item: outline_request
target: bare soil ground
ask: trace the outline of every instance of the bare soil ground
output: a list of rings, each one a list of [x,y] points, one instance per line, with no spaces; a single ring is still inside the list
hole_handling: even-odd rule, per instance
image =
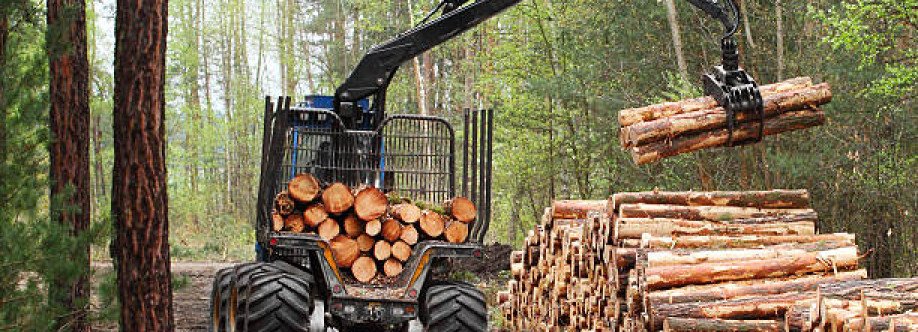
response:
[[[176,331],[193,332],[207,331],[207,327],[211,286],[214,274],[220,269],[234,265],[236,263],[188,262],[172,262],[172,268],[173,276],[187,278],[188,283],[174,292],[173,297],[174,312],[176,325]],[[118,332],[117,322],[100,322],[93,326],[93,331],[105,331]],[[110,264],[97,264],[93,266],[96,273],[108,271],[112,268]],[[98,287],[98,282],[94,282],[94,286]]]

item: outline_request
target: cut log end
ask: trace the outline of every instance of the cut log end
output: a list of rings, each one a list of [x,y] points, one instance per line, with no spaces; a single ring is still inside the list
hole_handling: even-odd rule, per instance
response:
[[[445,204],[447,210],[453,218],[464,223],[469,223],[475,220],[477,216],[477,209],[473,202],[465,197],[456,197]]]
[[[364,230],[367,235],[372,236],[376,236],[380,234],[382,227],[382,223],[379,219],[375,219],[367,222],[364,226]]]
[[[445,226],[444,217],[438,213],[428,210],[422,212],[419,222],[419,225],[422,232],[428,236],[434,238],[439,237],[443,233]]]
[[[364,222],[359,219],[353,215],[347,215],[343,222],[345,234],[352,238],[356,238],[363,234],[364,234]]]
[[[362,234],[357,237],[356,241],[360,251],[364,252],[368,252],[372,250],[376,242],[373,237],[366,234]]]
[[[354,262],[360,255],[360,251],[356,242],[356,241],[345,236],[341,235],[333,238],[330,242],[331,249],[333,254],[336,265],[347,268],[347,267],[351,267]]]
[[[446,240],[451,243],[464,243],[468,237],[469,231],[468,225],[462,222],[458,221],[453,221],[446,228],[444,232]]]
[[[283,216],[286,216],[292,213],[295,207],[295,203],[294,202],[286,191],[277,194],[275,198],[275,211]]]
[[[272,230],[276,232],[282,231],[285,225],[285,219],[281,214],[274,212],[276,213],[272,213]]]
[[[377,272],[376,262],[372,258],[365,256],[361,256],[354,261],[351,267],[352,273],[357,280],[363,283],[368,283],[376,276]]]
[[[392,215],[402,221],[409,224],[417,222],[421,216],[421,209],[415,205],[410,203],[402,203],[392,206]]]
[[[389,218],[382,224],[381,235],[383,238],[391,242],[393,242],[399,239],[401,235],[402,230],[402,226],[396,219]]]
[[[359,191],[354,200],[354,208],[355,212],[360,219],[366,221],[377,219],[386,213],[388,206],[388,198],[378,189],[374,187],[368,187],[360,191]]]
[[[393,257],[403,262],[407,261],[410,258],[412,251],[411,247],[403,241],[398,241],[393,244],[391,250],[392,257]]]
[[[284,227],[289,231],[298,233],[302,233],[305,229],[305,224],[302,215],[298,214],[291,214],[284,219]]]
[[[390,257],[391,257],[391,253],[392,245],[388,242],[384,240],[377,240],[373,248],[373,257],[380,261],[384,261]]]
[[[320,190],[320,185],[317,179],[310,174],[303,173],[296,176],[288,183],[288,190],[290,197],[299,202],[304,203],[310,202],[316,198]]]
[[[407,225],[402,228],[400,239],[410,245],[414,245],[418,243],[419,235],[418,230],[412,225]]]
[[[318,228],[318,233],[323,239],[330,240],[334,238],[340,234],[340,227],[338,223],[332,218],[328,218],[320,224]]]
[[[354,203],[354,198],[349,187],[345,184],[336,182],[326,188],[322,193],[322,201],[327,211],[333,214],[340,214],[346,211],[352,207]]]
[[[383,268],[384,274],[389,277],[394,277],[400,275],[403,270],[403,263],[397,259],[393,258],[390,258],[385,261]]]

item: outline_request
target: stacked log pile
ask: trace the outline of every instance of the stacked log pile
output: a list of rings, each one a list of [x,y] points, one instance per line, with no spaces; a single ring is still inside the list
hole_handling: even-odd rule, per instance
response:
[[[680,154],[729,144],[730,135],[727,129],[726,112],[711,96],[623,110],[618,113],[621,128],[620,139],[623,148],[629,149],[636,164],[644,164]],[[764,122],[763,135],[771,135],[818,126],[825,122],[825,115],[819,106],[830,102],[832,97],[830,86],[826,83],[814,84],[809,77],[800,77],[777,83],[760,87],[764,106]],[[759,134],[759,122],[756,117],[745,114],[737,114],[732,138],[735,143],[757,138]]]
[[[918,279],[866,280],[866,271],[857,267],[861,257],[852,234],[816,234],[817,213],[811,209],[808,193],[799,189],[753,192],[657,192],[619,193],[603,201],[556,201],[546,210],[542,223],[529,232],[522,250],[511,255],[512,281],[499,297],[506,321],[514,331],[835,331],[859,330],[879,331],[916,329],[915,315]]]
[[[439,206],[424,202],[413,202],[403,197],[385,194],[375,187],[365,187],[353,190],[343,183],[334,183],[323,186],[311,174],[299,174],[290,181],[286,190],[275,197],[272,229],[277,232],[316,234],[328,242],[332,250],[335,264],[361,283],[383,283],[391,281],[403,272],[403,264],[411,258],[414,246],[423,241],[444,241],[452,243],[462,243],[467,242],[470,228],[477,218],[477,209],[471,201],[463,197],[457,197]]]

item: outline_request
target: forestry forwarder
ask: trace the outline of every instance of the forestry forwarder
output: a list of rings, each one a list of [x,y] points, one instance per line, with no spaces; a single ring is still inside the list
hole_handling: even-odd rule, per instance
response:
[[[482,0],[466,5],[467,0],[445,0],[417,26],[370,50],[333,96],[311,96],[292,107],[290,98],[266,99],[265,117],[257,216],[257,261],[218,271],[211,295],[211,331],[324,331],[331,326],[340,331],[408,330],[409,322],[419,318],[426,331],[486,331],[488,313],[482,292],[470,284],[448,280],[450,258],[482,258],[481,245],[490,221],[492,129],[492,110],[464,111],[461,187],[457,192],[454,128],[443,118],[414,115],[385,115],[386,90],[399,65],[491,18],[521,0]],[[387,286],[364,285],[346,280],[335,265],[329,243],[317,235],[273,232],[271,222],[274,195],[283,190],[290,179],[298,173],[311,173],[323,182],[342,182],[352,187],[371,185],[422,201],[442,202],[460,193],[477,204],[480,215],[469,233],[469,242],[462,245],[429,240],[418,244],[395,283]],[[734,113],[745,112],[761,120],[762,100],[755,81],[740,68],[734,35],[740,18],[732,0],[725,6],[715,0],[688,0],[692,4],[724,23],[727,33],[722,39],[723,65],[715,67],[713,74],[703,75],[704,90],[728,110],[728,128],[732,133]],[[427,22],[435,13],[442,10],[442,16]],[[731,141],[730,145],[749,143]]]

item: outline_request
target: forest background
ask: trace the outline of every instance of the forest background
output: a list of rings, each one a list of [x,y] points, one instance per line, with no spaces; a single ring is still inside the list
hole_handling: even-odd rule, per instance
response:
[[[388,109],[393,113],[423,113],[460,121],[463,108],[495,108],[494,219],[487,241],[518,245],[552,199],[602,199],[617,191],[652,190],[747,190],[803,187],[811,192],[823,232],[855,232],[862,247],[874,250],[865,263],[874,276],[918,276],[918,256],[916,114],[918,1],[872,0],[824,1],[742,0],[743,24],[738,36],[744,65],[759,82],[769,83],[801,75],[832,83],[834,100],[826,109],[830,121],[822,127],[765,140],[764,144],[696,153],[637,168],[618,146],[616,113],[619,109],[700,95],[700,74],[719,61],[718,38],[722,28],[684,1],[524,0],[520,5],[402,66],[389,89]],[[416,24],[438,3],[432,0],[170,0],[167,61],[167,158],[171,257],[181,260],[249,260],[253,257],[255,196],[258,177],[264,96],[331,94],[369,48]],[[69,241],[50,220],[48,190],[48,65],[43,1],[11,0],[0,4],[0,250],[15,271],[68,267],[47,246]],[[93,260],[107,260],[113,150],[112,146],[114,0],[87,1],[91,96],[91,176]]]

